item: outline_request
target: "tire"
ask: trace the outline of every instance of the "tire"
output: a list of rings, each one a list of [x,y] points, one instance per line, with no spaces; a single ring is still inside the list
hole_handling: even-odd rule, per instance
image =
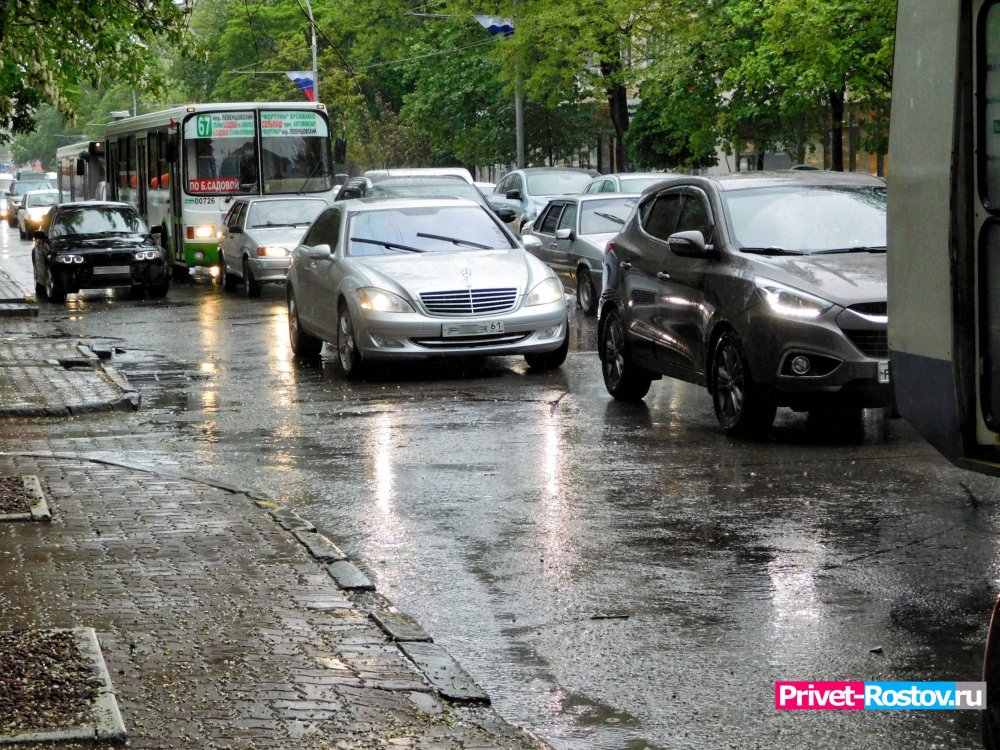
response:
[[[243,259],[243,276],[245,296],[249,298],[257,298],[261,296],[262,284],[254,278],[248,259]]]
[[[633,362],[624,322],[621,313],[616,309],[612,309],[603,320],[601,334],[602,369],[605,385],[608,391],[617,401],[638,402],[648,393],[653,378],[651,373]]]
[[[45,284],[45,294],[49,301],[55,303],[60,303],[65,301],[66,297],[66,293],[63,284],[57,277],[53,275],[50,268],[46,265]]]
[[[548,352],[534,353],[528,353],[524,355],[526,362],[531,370],[539,372],[543,372],[558,368],[565,362],[568,353],[569,343],[568,331],[567,331],[562,343],[557,349]]]
[[[597,293],[588,269],[581,268],[577,273],[577,306],[581,308],[586,316],[592,316],[596,313],[597,307]]]
[[[366,367],[363,355],[357,348],[353,321],[348,304],[344,302],[340,307],[338,314],[338,337],[337,341],[338,361],[343,372],[349,380],[357,380],[363,377]]]
[[[289,337],[292,350],[295,357],[300,358],[315,358],[319,355],[322,348],[323,342],[302,329],[297,312],[297,305],[293,291],[289,289],[287,297]]]
[[[725,434],[738,437],[757,438],[765,434],[773,423],[776,412],[776,402],[752,380],[747,361],[739,340],[735,333],[727,332],[721,336],[713,352],[711,377],[713,400],[716,416]]]
[[[232,273],[228,270],[224,256],[220,256],[221,273],[220,273],[223,290],[227,292],[231,292],[235,290],[239,283],[239,279]]]
[[[167,295],[169,288],[169,279],[164,279],[163,283],[146,285],[146,294],[153,299],[159,299],[163,298]]]
[[[21,240],[26,240],[27,238],[27,233],[18,224],[18,233]]]

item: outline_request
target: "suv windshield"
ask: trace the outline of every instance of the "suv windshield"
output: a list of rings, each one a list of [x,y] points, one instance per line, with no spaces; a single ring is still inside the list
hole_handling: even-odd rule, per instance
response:
[[[514,246],[503,230],[490,216],[485,209],[475,206],[422,206],[357,212],[351,217],[348,235],[350,239],[348,254],[354,256],[387,254],[401,252],[439,252],[460,250],[504,248],[508,249]]]
[[[529,195],[564,195],[580,193],[583,189],[593,178],[591,173],[559,170],[550,172],[530,173],[526,175]]]
[[[49,231],[51,237],[86,234],[148,234],[148,228],[138,213],[130,206],[111,206],[91,207],[67,208],[59,212]]]
[[[805,254],[843,249],[863,248],[884,249],[886,245],[886,189],[882,187],[840,186],[832,187],[810,186],[782,186],[724,192],[723,200],[727,204],[737,245],[742,248],[794,251]]]

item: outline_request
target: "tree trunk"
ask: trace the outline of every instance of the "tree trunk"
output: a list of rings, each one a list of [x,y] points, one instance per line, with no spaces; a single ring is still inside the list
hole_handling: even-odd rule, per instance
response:
[[[843,139],[844,125],[845,91],[842,89],[829,92],[829,98],[831,110],[831,171],[844,172],[844,158]]]
[[[608,83],[606,89],[608,100],[610,117],[615,130],[616,136],[613,146],[615,152],[612,161],[616,166],[618,172],[626,172],[630,170],[624,139],[630,125],[627,97],[627,92],[624,85],[615,81],[616,75],[621,71],[621,62],[616,58],[614,61],[602,60],[601,67],[603,77]]]

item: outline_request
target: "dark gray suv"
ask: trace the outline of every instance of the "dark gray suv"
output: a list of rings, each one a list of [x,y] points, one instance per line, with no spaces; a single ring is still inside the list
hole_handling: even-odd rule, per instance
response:
[[[778,405],[806,411],[826,410],[841,416],[859,415],[861,408],[891,405],[887,329],[885,182],[876,177],[842,173],[789,171],[774,173],[760,172],[708,177],[678,176],[648,188],[621,233],[608,244],[604,262],[605,288],[599,306],[599,351],[606,387],[617,400],[642,400],[653,381],[665,375],[705,386],[712,395],[717,417],[725,433],[753,437],[770,428]]]

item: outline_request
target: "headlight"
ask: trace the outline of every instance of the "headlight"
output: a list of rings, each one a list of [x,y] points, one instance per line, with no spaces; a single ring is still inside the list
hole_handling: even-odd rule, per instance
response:
[[[361,309],[382,312],[406,313],[414,311],[411,305],[401,297],[391,292],[373,287],[368,287],[356,289],[356,295]]]
[[[833,307],[833,303],[802,291],[764,278],[758,277],[754,279],[756,287],[772,311],[782,316],[805,319],[814,319]]]
[[[84,257],[77,255],[67,254],[65,255],[59,255],[54,258],[56,262],[69,265],[72,264],[84,264]]]
[[[196,226],[187,226],[187,239],[204,239],[217,238],[217,231],[215,225],[200,225]]]
[[[549,277],[538,284],[532,289],[526,297],[524,302],[525,306],[531,306],[551,303],[560,301],[564,299],[564,290],[562,284],[558,278],[554,277]]]
[[[162,258],[162,252],[159,250],[146,250],[142,251],[134,252],[133,258],[139,261],[156,260]]]
[[[257,252],[258,257],[273,258],[287,257],[289,254],[289,250],[287,247],[279,246],[266,246],[264,247],[258,247],[256,252]]]
[[[48,208],[30,208],[27,210],[28,218],[33,221],[39,221],[44,217],[48,210]]]

